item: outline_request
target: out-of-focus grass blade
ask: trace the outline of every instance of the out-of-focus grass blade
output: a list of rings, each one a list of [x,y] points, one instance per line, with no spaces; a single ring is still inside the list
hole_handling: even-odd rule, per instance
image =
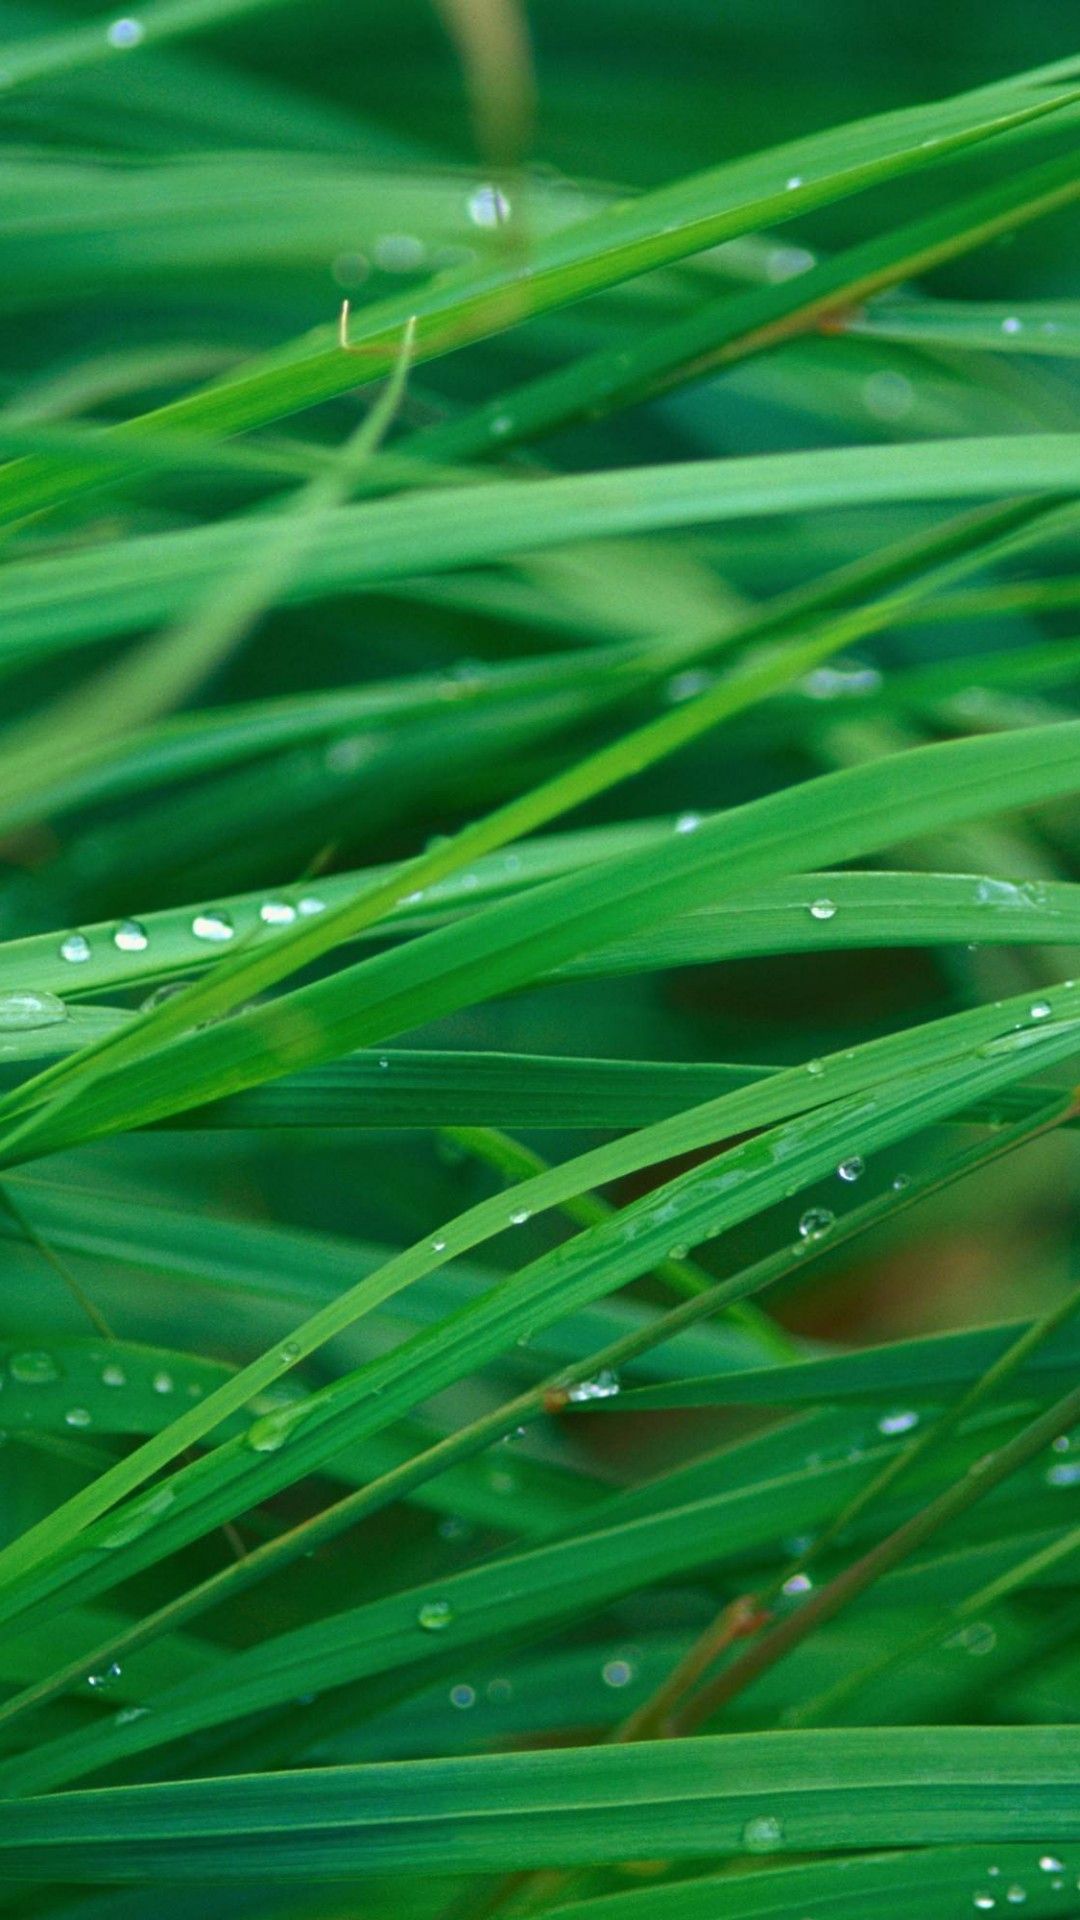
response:
[[[847,447],[453,488],[334,509],[320,526],[280,597],[301,600],[416,575],[489,563],[575,541],[746,518],[914,501],[1000,500],[1024,494],[1069,495],[1080,489],[1080,433],[1049,433],[949,440],[889,447]],[[225,571],[257,557],[266,538],[265,525],[246,520],[213,524],[51,558],[14,561],[4,571],[6,643],[21,653],[39,646],[50,652],[94,638],[139,630],[184,611]]]

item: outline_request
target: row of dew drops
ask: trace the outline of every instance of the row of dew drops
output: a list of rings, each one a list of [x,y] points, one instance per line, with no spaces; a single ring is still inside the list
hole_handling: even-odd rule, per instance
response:
[[[6,1359],[7,1378],[18,1388],[49,1388],[59,1386],[64,1378],[64,1370],[56,1356],[44,1348],[13,1351]],[[123,1366],[116,1360],[103,1360],[98,1356],[92,1360],[97,1367],[100,1384],[113,1391],[129,1387],[129,1378]],[[83,1430],[92,1426],[94,1416],[88,1407],[76,1403],[63,1412],[64,1425],[74,1430]],[[148,1385],[154,1394],[165,1397],[177,1392],[177,1381],[166,1368],[156,1368],[150,1376]],[[205,1393],[202,1383],[193,1380],[186,1384],[187,1398],[198,1399]],[[0,1388],[5,1378],[0,1373]]]
[[[53,992],[26,988],[0,993],[0,1031],[27,1031],[61,1023],[68,1015],[66,1003]],[[327,902],[315,894],[305,894],[296,902],[275,898],[264,900],[257,909],[258,922],[266,928],[282,928],[325,911]],[[235,937],[236,924],[227,910],[215,907],[197,910],[190,923],[191,937],[204,944],[225,945]],[[1031,889],[1004,882],[980,881],[975,890],[975,904],[1000,908],[1041,905]],[[151,936],[145,924],[131,917],[119,921],[107,938],[113,950],[126,954],[142,954],[151,946]],[[78,967],[91,961],[94,949],[88,934],[77,930],[62,936],[57,952],[67,966]],[[833,899],[822,894],[806,903],[805,910],[813,921],[826,924],[836,918],[839,908]],[[674,832],[683,836],[697,831],[705,818],[699,813],[686,811],[676,817]],[[1048,1001],[1038,999],[1030,1005],[1029,1016],[1032,1023],[1048,1019],[1053,1011]],[[152,994],[144,1005],[148,1009],[175,988],[168,986]],[[459,878],[460,886],[476,885],[475,874]],[[413,905],[423,894],[407,895],[402,904]],[[823,1072],[823,1064],[810,1061],[808,1071]]]
[[[29,1031],[60,1023],[68,1017],[67,1002],[52,992],[21,988],[0,994],[0,1031]],[[267,899],[258,907],[258,921],[267,928],[291,926],[299,918],[310,917],[325,911],[326,901],[311,893],[294,903],[281,899]],[[237,930],[233,918],[224,909],[204,908],[193,915],[189,931],[195,940],[212,945],[225,945],[233,939]],[[150,933],[143,923],[134,919],[123,919],[116,925],[107,939],[114,950],[127,954],[143,953],[151,946]],[[75,968],[89,962],[94,954],[90,938],[81,930],[67,933],[59,943],[58,956],[66,964]],[[144,1011],[157,1004],[160,997],[175,990],[171,986],[156,990],[144,1004]]]

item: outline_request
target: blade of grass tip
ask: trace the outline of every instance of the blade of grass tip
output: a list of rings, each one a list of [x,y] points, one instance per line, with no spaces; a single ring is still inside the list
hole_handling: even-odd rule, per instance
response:
[[[221,1604],[336,1538],[366,1518],[522,1425],[545,1415],[556,1414],[573,1404],[572,1387],[607,1370],[615,1372],[680,1332],[761,1293],[813,1263],[1025,1143],[1041,1129],[1041,1121],[1018,1124],[913,1178],[908,1186],[870,1198],[835,1223],[827,1243],[785,1247],[689,1299],[657,1319],[571,1365],[564,1364],[536,1386],[253,1551],[241,1564],[227,1567],[110,1638],[92,1651],[0,1704],[0,1727],[67,1690],[90,1668],[133,1653],[142,1646]],[[647,1737],[632,1715],[613,1736],[620,1739]]]
[[[891,1570],[953,1519],[970,1508],[1080,1419],[1080,1387],[1071,1390],[1006,1444],[972,1464],[965,1475],[821,1589],[812,1594],[798,1611],[760,1637],[742,1656],[689,1700],[674,1724],[680,1734],[706,1722],[805,1639],[818,1626],[831,1619],[885,1573]]]
[[[476,1157],[514,1183],[547,1171],[550,1164],[539,1154],[496,1128],[448,1126],[438,1129],[444,1140]],[[753,1332],[774,1355],[789,1359],[799,1352],[796,1342],[765,1312],[741,1302],[727,1310],[725,1317]],[[652,1269],[657,1277],[682,1296],[692,1296],[712,1291],[713,1277],[689,1258],[668,1257]],[[587,1192],[564,1199],[558,1209],[574,1224],[589,1227],[611,1219],[617,1210],[599,1195]]]
[[[241,642],[265,607],[272,602],[300,560],[324,513],[346,497],[358,472],[375,451],[396,412],[405,386],[415,329],[411,322],[406,328],[395,370],[375,405],[332,462],[313,477],[286,506],[258,524],[256,546],[230,579],[216,583],[209,598],[188,617],[141,650],[134,662],[124,661],[21,727],[6,733],[0,785],[0,824],[6,796],[23,806],[28,792],[49,787],[57,764],[75,771],[103,758],[115,738],[178,703]]]
[[[724,682],[643,725],[591,755],[360,890],[352,900],[301,926],[284,930],[274,947],[220,961],[202,981],[141,1016],[135,1028],[59,1061],[0,1102],[0,1116],[14,1115],[68,1087],[77,1093],[91,1066],[105,1072],[178,1036],[210,1010],[224,1013],[243,999],[274,984],[386,914],[407,894],[444,878],[472,860],[532,831],[677,750],[729,716],[801,676],[807,667],[920,602],[946,583],[1056,526],[1061,513],[1068,525],[1076,510],[1022,500],[964,516],[887,552],[883,561],[866,567],[863,577],[887,584],[915,569],[916,579],[880,600],[841,614],[781,662],[750,663],[740,678]],[[854,570],[843,568],[841,582],[831,575],[820,591],[826,611],[831,611],[836,593],[852,591]],[[768,614],[745,637],[772,634]],[[802,619],[812,619],[817,604],[813,593]]]

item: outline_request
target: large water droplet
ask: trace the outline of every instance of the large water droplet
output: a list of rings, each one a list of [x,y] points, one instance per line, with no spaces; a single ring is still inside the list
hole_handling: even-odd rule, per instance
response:
[[[525,1208],[520,1208],[513,1211],[510,1215],[510,1223],[513,1225],[521,1225],[526,1223],[531,1216],[529,1210]]]
[[[174,1390],[174,1378],[167,1372],[162,1370],[155,1373],[152,1380],[152,1386],[154,1391],[159,1394],[171,1394]]]
[[[1044,1000],[1033,1002],[1029,1010],[1030,1018],[1035,1021],[1041,1021],[1051,1017],[1052,1009],[1049,1003]]]
[[[857,1181],[865,1171],[865,1163],[861,1155],[855,1154],[847,1157],[838,1164],[837,1171],[838,1177],[846,1183],[851,1184]]]
[[[993,1895],[983,1892],[976,1892],[973,1896],[973,1905],[979,1910],[991,1910],[997,1905]]]
[[[196,915],[193,920],[191,931],[196,938],[213,943],[225,943],[233,937],[234,927],[230,917],[221,910],[209,909]]]
[[[451,1688],[449,1694],[450,1703],[459,1710],[468,1710],[476,1704],[477,1695],[475,1689],[467,1683],[460,1683]]]
[[[604,1684],[612,1688],[619,1689],[629,1684],[635,1678],[635,1670],[632,1663],[622,1658],[616,1658],[608,1661],[602,1666],[601,1675]]]
[[[801,1238],[805,1241],[815,1241],[824,1237],[834,1225],[835,1217],[829,1209],[818,1207],[812,1207],[805,1212],[800,1219],[798,1229]]]
[[[919,1414],[912,1410],[904,1410],[884,1415],[877,1421],[878,1431],[886,1436],[898,1435],[909,1431],[917,1425],[919,1420]]]
[[[148,947],[149,939],[146,930],[139,922],[129,919],[118,924],[113,933],[113,944],[120,952],[142,952]]]
[[[59,948],[60,957],[66,962],[72,964],[79,964],[89,961],[91,954],[90,944],[85,935],[80,932],[73,932],[64,937]]]
[[[427,1632],[440,1632],[450,1626],[454,1617],[453,1610],[449,1602],[443,1598],[424,1602],[420,1607],[417,1614],[418,1625]]]
[[[684,812],[677,817],[675,824],[675,833],[684,834],[691,833],[697,830],[702,823],[702,815],[692,812]]]
[[[326,910],[326,903],[320,897],[308,895],[301,898],[297,909],[300,915],[307,917],[319,914]]]
[[[1051,1486],[1058,1487],[1066,1487],[1080,1484],[1080,1462],[1059,1462],[1050,1467],[1045,1475],[1046,1483]]]
[[[567,1397],[570,1402],[581,1403],[607,1399],[615,1396],[621,1391],[618,1376],[611,1368],[602,1368],[594,1378],[571,1385],[567,1391]]]
[[[742,1841],[748,1852],[761,1853],[774,1851],[781,1846],[784,1836],[782,1823],[772,1815],[759,1815],[747,1821],[742,1830]]]
[[[1006,1891],[1006,1900],[1011,1904],[1017,1905],[1026,1902],[1027,1896],[1026,1889],[1018,1883],[1013,1883]]]
[[[1014,335],[1020,333],[1022,329],[1022,320],[1016,316],[1011,316],[1004,318],[1001,324],[1001,329],[1004,334],[1009,335]]]
[[[259,907],[259,918],[264,924],[274,926],[291,924],[297,918],[297,909],[290,903],[282,901],[266,901]]]
[[[836,915],[837,909],[835,902],[826,897],[821,897],[811,903],[808,910],[813,919],[820,922],[830,921]]]
[[[1064,1871],[1064,1863],[1054,1855],[1048,1853],[1042,1855],[1037,1862],[1041,1871],[1048,1874],[1056,1874]]]
[[[102,1368],[101,1379],[103,1384],[110,1387],[121,1387],[126,1385],[126,1375],[121,1367],[115,1363],[108,1363]]]
[[[81,1429],[89,1427],[92,1421],[91,1413],[86,1407],[76,1406],[67,1410],[64,1416],[65,1422],[70,1428]]]
[[[490,183],[482,183],[471,192],[466,203],[468,216],[474,226],[488,230],[498,228],[508,220],[512,211],[510,201],[497,185]]]
[[[802,1594],[811,1590],[813,1584],[810,1576],[804,1573],[797,1573],[783,1583],[782,1591],[785,1595],[794,1596]]]
[[[54,1357],[44,1350],[24,1350],[10,1355],[8,1366],[12,1378],[23,1385],[48,1385],[60,1379],[60,1370]]]
[[[68,1014],[64,1001],[50,992],[25,989],[0,994],[0,1030],[31,1030],[50,1026],[63,1021]]]
[[[145,36],[145,28],[139,20],[131,17],[122,17],[112,22],[107,29],[106,38],[109,45],[115,49],[127,50],[140,45]]]

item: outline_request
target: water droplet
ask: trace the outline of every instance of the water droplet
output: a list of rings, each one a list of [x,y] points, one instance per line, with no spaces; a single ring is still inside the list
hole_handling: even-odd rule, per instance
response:
[[[389,233],[378,237],[374,242],[373,254],[376,265],[386,273],[411,273],[419,271],[423,267],[426,256],[426,246],[419,237],[406,233]]]
[[[115,1713],[113,1724],[117,1727],[123,1727],[139,1720],[147,1715],[150,1710],[144,1706],[130,1706]]]
[[[786,190],[794,190],[800,187],[803,183],[802,176],[797,175],[793,175],[788,177],[785,183]]]
[[[1007,1888],[1005,1898],[1011,1904],[1023,1904],[1027,1898],[1026,1889],[1018,1883],[1014,1883]]]
[[[778,284],[807,271],[816,264],[815,255],[808,249],[798,246],[779,246],[770,250],[765,261],[765,276],[770,283]]]
[[[296,1341],[288,1341],[283,1344],[279,1351],[279,1357],[284,1364],[291,1365],[300,1358],[301,1351],[300,1343]]]
[[[892,1190],[898,1193],[904,1191],[911,1185],[911,1177],[903,1172],[894,1177],[891,1183]]]
[[[816,1077],[824,1074],[825,1070],[824,1063],[819,1059],[811,1059],[806,1066],[806,1071],[812,1076]]]
[[[108,1363],[102,1368],[101,1379],[103,1384],[110,1387],[121,1387],[127,1384],[127,1378],[122,1368],[117,1363]]]
[[[666,699],[672,704],[678,704],[695,697],[708,690],[714,682],[715,674],[703,669],[690,669],[674,675],[667,682],[664,690]]]
[[[92,1689],[102,1689],[121,1677],[122,1670],[119,1662],[113,1661],[104,1671],[88,1674],[87,1683]]]
[[[862,1157],[856,1154],[847,1157],[838,1164],[837,1169],[838,1176],[843,1182],[851,1184],[860,1179],[865,1170],[865,1163]]]
[[[279,1414],[268,1414],[253,1423],[245,1435],[245,1442],[250,1450],[259,1453],[269,1453],[281,1450],[284,1446],[289,1435],[291,1423]]]
[[[446,1250],[447,1243],[444,1238],[435,1238],[430,1243],[431,1251],[438,1253]]]
[[[874,418],[891,423],[902,418],[913,408],[916,395],[914,385],[907,376],[895,370],[884,369],[871,374],[863,384],[862,397],[867,410]]]
[[[1080,1462],[1060,1462],[1050,1467],[1045,1476],[1046,1483],[1051,1486],[1058,1487],[1066,1487],[1080,1484]]]
[[[619,1689],[629,1684],[635,1676],[634,1666],[627,1660],[615,1657],[604,1664],[601,1671],[601,1676],[604,1684],[612,1688]]]
[[[677,817],[675,824],[675,832],[681,834],[692,833],[698,829],[702,823],[702,815],[691,812],[684,812]]]
[[[380,1070],[388,1070],[390,1063],[388,1058],[384,1056],[378,1059],[378,1066]]]
[[[824,1237],[831,1229],[835,1222],[835,1216],[828,1208],[814,1207],[807,1210],[800,1219],[798,1229],[801,1238],[805,1241],[815,1241]]]
[[[511,1699],[513,1692],[513,1687],[511,1681],[504,1677],[496,1677],[489,1682],[485,1690],[487,1699],[493,1703],[501,1703]]]
[[[472,1708],[476,1703],[477,1696],[474,1688],[470,1685],[462,1683],[454,1686],[450,1689],[449,1698],[452,1705],[459,1710],[466,1710]]]
[[[259,918],[264,924],[274,926],[291,924],[297,918],[297,909],[290,903],[282,901],[266,901],[259,907]]]
[[[233,937],[234,929],[232,921],[224,912],[214,909],[208,909],[196,915],[193,920],[191,931],[196,938],[213,943],[225,943]]]
[[[174,1390],[174,1381],[171,1375],[166,1371],[162,1370],[155,1373],[151,1383],[154,1391],[159,1394],[171,1394]]]
[[[417,1619],[419,1626],[427,1632],[439,1632],[451,1625],[454,1617],[453,1610],[449,1602],[444,1599],[438,1599],[424,1602],[418,1610]]]
[[[112,936],[114,946],[121,952],[142,952],[148,947],[149,939],[145,929],[141,923],[129,919],[119,923]]]
[[[822,922],[829,921],[836,915],[837,909],[835,902],[825,896],[811,903],[809,907],[809,913],[814,920]]]
[[[1020,318],[1016,316],[1010,316],[1002,320],[1001,329],[1004,334],[1009,335],[1015,335],[1022,331],[1022,322]]]
[[[53,993],[33,990],[17,990],[0,994],[0,1029],[7,1031],[33,1030],[61,1023],[67,1016],[66,1004]]]
[[[107,29],[106,36],[108,44],[112,47],[121,50],[127,50],[138,46],[145,37],[145,29],[141,22],[132,17],[122,17],[112,22]]]
[[[993,1895],[983,1892],[978,1892],[973,1895],[973,1905],[979,1910],[991,1910],[997,1905]]]
[[[519,1208],[510,1214],[510,1223],[513,1225],[521,1225],[526,1223],[531,1216],[529,1210],[524,1208]]]
[[[877,1422],[878,1431],[884,1435],[891,1436],[902,1434],[914,1428],[919,1422],[919,1414],[911,1409],[883,1415]]]
[[[1029,1009],[1031,1020],[1040,1021],[1051,1017],[1052,1009],[1048,1002],[1041,1000],[1033,1003]]]
[[[81,1406],[76,1406],[67,1410],[64,1415],[65,1423],[70,1427],[77,1429],[84,1429],[91,1425],[92,1416],[89,1410]]]
[[[792,1596],[802,1594],[811,1590],[813,1584],[810,1576],[804,1573],[797,1573],[783,1583],[782,1591],[787,1595]]]
[[[512,416],[505,414],[500,414],[491,419],[490,426],[490,431],[493,436],[501,438],[511,432],[513,425]]]
[[[973,1657],[980,1658],[992,1652],[997,1644],[997,1632],[990,1623],[983,1621],[970,1624],[946,1639],[943,1645],[948,1649],[958,1649],[966,1652]]]
[[[150,1012],[186,991],[190,982],[175,981],[163,984],[154,989],[141,1003],[140,1010],[144,1012]]]
[[[490,183],[482,183],[471,192],[466,203],[468,216],[472,224],[478,228],[490,230],[502,226],[509,218],[512,210],[510,201],[497,185]]]
[[[567,1391],[567,1397],[570,1402],[583,1403],[615,1397],[621,1391],[618,1376],[611,1368],[602,1368],[594,1378],[572,1384]]]
[[[308,895],[301,898],[297,905],[297,910],[300,915],[308,917],[318,914],[326,910],[326,903],[320,897]]]
[[[837,661],[814,668],[801,683],[802,690],[809,697],[818,701],[839,698],[863,697],[880,689],[883,677],[876,667],[853,661]]]
[[[74,965],[89,961],[91,954],[90,944],[85,935],[80,932],[74,932],[64,937],[59,948],[60,957],[65,961]]]
[[[1044,1854],[1039,1858],[1038,1865],[1041,1871],[1048,1874],[1056,1874],[1064,1871],[1064,1863],[1054,1855]]]
[[[779,1820],[769,1815],[759,1815],[749,1820],[744,1826],[742,1832],[742,1841],[748,1852],[761,1853],[774,1851],[782,1845],[784,1835],[783,1828]]]
[[[1069,1435],[1062,1434],[1055,1437],[1051,1444],[1052,1450],[1059,1453],[1064,1453],[1070,1451],[1071,1441]]]
[[[60,1370],[53,1356],[44,1350],[25,1350],[11,1355],[8,1362],[9,1371],[13,1379],[24,1385],[45,1385],[53,1383],[60,1378]]]

